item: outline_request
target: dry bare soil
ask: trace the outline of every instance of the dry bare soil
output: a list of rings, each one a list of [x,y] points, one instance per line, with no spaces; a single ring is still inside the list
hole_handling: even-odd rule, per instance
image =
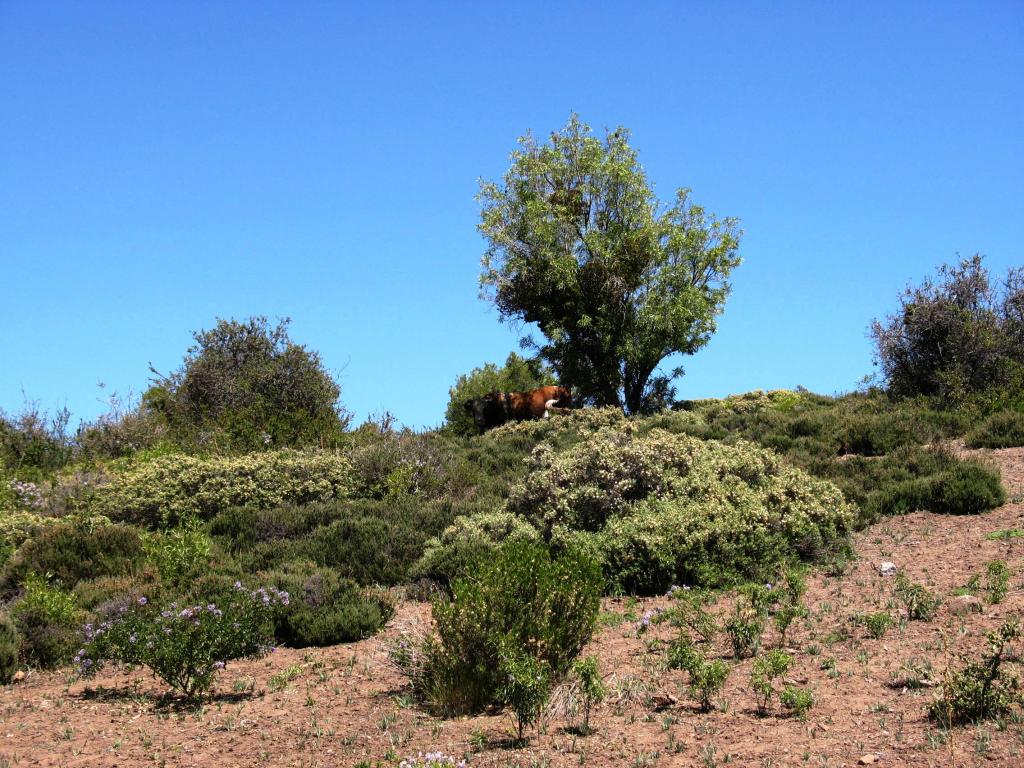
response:
[[[613,694],[592,716],[593,734],[577,736],[564,716],[552,714],[524,748],[512,746],[513,721],[507,712],[450,720],[431,717],[413,704],[403,678],[388,663],[388,648],[403,631],[422,631],[429,626],[429,604],[403,601],[385,633],[360,643],[306,651],[281,649],[263,660],[230,664],[214,697],[198,710],[157,704],[164,688],[144,671],[107,671],[94,681],[77,681],[67,672],[29,674],[22,682],[0,689],[0,766],[313,766],[396,765],[403,757],[436,750],[468,760],[469,766],[805,766],[852,766],[865,755],[876,756],[880,766],[1024,765],[1024,724],[986,724],[943,732],[926,719],[926,708],[937,688],[904,686],[910,668],[931,669],[936,683],[957,652],[976,654],[984,647],[984,633],[1024,610],[1024,539],[990,540],[986,534],[1024,527],[1024,448],[983,453],[1000,467],[1012,501],[998,510],[972,518],[918,513],[881,522],[855,536],[858,559],[842,577],[816,573],[810,578],[807,602],[811,616],[793,627],[787,645],[796,656],[788,681],[814,690],[815,705],[805,720],[785,716],[776,705],[769,716],[758,716],[750,683],[750,659],[732,670],[719,711],[700,714],[684,691],[684,672],[664,671],[662,646],[674,630],[661,624],[638,636],[635,622],[645,611],[667,605],[667,599],[606,599],[598,634],[584,653],[597,655]],[[856,616],[884,610],[903,616],[893,597],[893,578],[878,573],[881,561],[892,561],[909,577],[945,598],[933,621],[900,621],[880,639],[872,639]],[[952,611],[953,592],[994,558],[1006,559],[1013,574],[1006,600],[962,617]],[[729,652],[722,642],[715,650],[725,658]]]

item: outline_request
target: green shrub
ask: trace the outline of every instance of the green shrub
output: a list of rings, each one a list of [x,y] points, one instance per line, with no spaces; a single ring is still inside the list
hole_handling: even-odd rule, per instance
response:
[[[14,622],[5,614],[0,613],[0,684],[5,685],[11,682],[18,668],[19,656],[19,637]]]
[[[876,639],[883,637],[894,622],[891,615],[887,612],[883,611],[864,615],[861,620],[871,636]]]
[[[248,592],[239,583],[234,598],[218,607],[214,604],[179,607],[175,602],[159,613],[142,597],[133,609],[97,626],[86,625],[84,646],[73,659],[83,675],[92,675],[106,661],[146,665],[167,684],[191,700],[209,690],[217,673],[231,660],[256,657],[267,652],[272,641],[273,613],[279,605],[288,606],[288,594],[264,589]]]
[[[991,604],[999,604],[1005,597],[1009,589],[1010,570],[1005,561],[997,559],[987,563],[986,567],[984,587],[986,594],[986,600]]]
[[[310,563],[291,563],[284,569],[261,574],[261,579],[288,593],[290,603],[279,611],[275,619],[275,636],[283,643],[293,647],[326,646],[363,639],[372,635],[384,626],[394,613],[393,603],[385,591],[360,588],[353,580],[339,577],[335,571],[318,567]]]
[[[964,664],[958,669],[948,672],[943,684],[941,696],[932,702],[929,708],[929,716],[945,728],[1004,716],[1016,705],[1022,702],[1017,679],[1006,672],[1002,665],[1010,655],[1009,644],[1020,636],[1019,624],[1014,620],[1007,620],[997,632],[991,632],[986,635],[988,647],[978,662],[964,657]]]
[[[791,685],[786,685],[779,695],[780,701],[783,707],[803,720],[807,712],[813,707],[814,699],[812,692],[808,690],[799,688]]]
[[[760,649],[769,605],[766,590],[757,586],[740,591],[734,603],[732,613],[725,622],[724,629],[730,640],[734,656],[738,659],[748,658],[757,654]]]
[[[540,537],[535,528],[519,516],[508,512],[489,512],[470,516],[460,516],[438,536],[426,542],[424,554],[412,570],[415,577],[428,578],[446,584],[465,571],[467,567],[491,553],[504,541],[521,542],[538,542]]]
[[[973,448],[993,448],[993,449],[1024,446],[1024,413],[1013,411],[1001,411],[993,414],[967,435],[967,444]]]
[[[793,621],[808,615],[808,610],[803,604],[803,598],[807,590],[806,579],[807,570],[805,566],[791,564],[783,567],[780,580],[774,590],[769,590],[775,607],[774,616],[774,622],[779,632],[779,647],[785,646],[788,631]]]
[[[1,582],[7,590],[22,582],[28,573],[48,574],[68,589],[73,588],[78,581],[105,576],[129,575],[142,564],[144,557],[142,541],[139,531],[131,526],[119,525],[98,525],[61,523],[41,528],[34,537],[26,541],[6,563]]]
[[[437,595],[432,606],[437,636],[420,655],[427,665],[422,671],[408,670],[418,694],[434,706],[449,711],[472,711],[500,699],[498,694],[504,683],[498,649],[510,646],[547,664],[554,679],[561,677],[592,634],[598,611],[602,584],[598,565],[573,550],[553,559],[545,547],[524,542],[508,542],[451,585],[451,595]]]
[[[919,439],[917,432],[912,425],[901,420],[895,419],[890,415],[858,415],[848,417],[840,422],[839,432],[840,454],[855,454],[872,457],[884,455],[900,447],[917,443]]]
[[[180,526],[157,533],[152,533],[145,536],[143,544],[147,559],[158,571],[161,581],[169,585],[181,585],[195,578],[209,566],[212,542],[208,534],[201,527],[196,519],[184,521]]]
[[[78,581],[73,591],[77,605],[87,611],[102,611],[107,604],[130,604],[143,595],[151,599],[161,592],[162,587],[158,572],[149,566],[134,574],[125,576],[106,576],[93,579]]]
[[[789,669],[793,660],[792,656],[778,649],[773,649],[754,660],[752,667],[751,683],[755,693],[759,713],[766,713],[775,694],[774,683],[775,679],[785,674]]]
[[[210,529],[218,544],[230,551],[244,572],[276,569],[291,561],[310,560],[364,584],[398,584],[408,580],[412,566],[422,556],[427,539],[442,531],[461,510],[472,509],[472,505],[442,500],[424,500],[408,495],[391,500],[353,499],[266,510],[234,509],[220,513],[211,523]]]
[[[608,689],[601,677],[597,657],[590,656],[584,659],[577,659],[572,666],[572,671],[578,685],[577,689],[582,700],[583,720],[579,730],[583,735],[587,735],[591,732],[590,723],[590,717],[593,707],[600,704],[607,695]]]
[[[504,704],[512,709],[516,716],[519,742],[523,744],[525,727],[537,722],[551,695],[551,669],[547,662],[533,654],[530,650],[522,648],[510,637],[500,645],[498,660],[498,670],[502,681],[498,693],[499,698]]]
[[[331,445],[338,441],[348,419],[338,404],[340,389],[324,369],[317,353],[292,342],[287,332],[287,318],[272,327],[265,317],[252,317],[242,322],[219,320],[213,329],[194,333],[195,344],[188,350],[181,369],[166,377],[158,375],[155,385],[143,396],[143,408],[158,415],[167,425],[174,441],[188,448],[252,451],[270,448]]]
[[[232,507],[247,506],[265,509],[290,504],[303,504],[345,497],[349,488],[349,463],[342,455],[331,453],[301,453],[281,451],[232,457],[199,458],[185,455],[165,455],[130,467],[97,493],[98,509],[112,518],[152,526],[172,526],[193,517],[206,520]]]
[[[926,509],[940,514],[977,514],[997,507],[1006,502],[1006,493],[1002,486],[999,471],[979,464],[966,462],[959,464],[950,471],[942,473],[930,481],[929,496]]]
[[[10,612],[21,637],[21,652],[23,660],[30,665],[48,669],[62,665],[70,659],[77,641],[77,633],[83,615],[77,606],[73,595],[49,584],[44,577],[29,573],[24,580],[24,595],[11,607]]]
[[[0,470],[11,474],[24,481],[40,481],[65,466],[72,459],[72,448],[67,429],[71,414],[65,407],[51,416],[33,403],[27,403],[20,414],[9,416],[0,409]]]
[[[712,641],[719,630],[718,622],[715,616],[706,609],[714,594],[706,590],[692,588],[685,586],[672,588],[668,594],[675,599],[674,604],[666,611],[665,618],[674,626],[687,633],[686,638],[692,641],[695,636],[708,643]]]
[[[940,599],[923,586],[909,581],[904,574],[900,573],[896,578],[895,594],[905,607],[909,619],[927,621],[931,620],[941,603]]]
[[[670,668],[685,670],[689,675],[689,693],[698,701],[702,711],[708,712],[712,709],[714,697],[723,689],[732,667],[720,660],[708,661],[704,655],[684,638],[670,646],[668,662]]]

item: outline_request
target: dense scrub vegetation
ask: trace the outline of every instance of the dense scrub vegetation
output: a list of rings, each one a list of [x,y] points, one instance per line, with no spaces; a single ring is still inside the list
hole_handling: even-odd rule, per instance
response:
[[[358,640],[375,632],[392,616],[396,586],[434,595],[439,634],[420,649],[422,696],[444,710],[463,710],[504,701],[525,723],[543,690],[529,682],[562,677],[592,629],[591,602],[560,605],[562,622],[539,628],[517,613],[547,580],[570,579],[590,602],[599,592],[658,593],[678,584],[711,589],[770,579],[795,563],[846,558],[849,532],[886,516],[918,510],[976,515],[1007,499],[997,471],[983,462],[959,459],[954,440],[991,448],[1024,444],[1024,408],[1008,374],[1003,387],[898,397],[895,368],[886,370],[892,386],[833,397],[798,391],[755,392],[716,400],[682,401],[651,415],[626,417],[620,408],[588,408],[540,421],[509,424],[478,436],[462,421],[457,400],[490,388],[525,387],[548,381],[551,372],[518,356],[460,378],[452,392],[449,425],[436,431],[411,432],[386,417],[349,430],[337,393],[314,354],[288,340],[285,329],[258,318],[244,323],[221,321],[213,331],[199,333],[179,372],[162,378],[136,406],[122,406],[70,435],[66,412],[50,417],[31,406],[18,416],[0,415],[0,668],[7,677],[12,656],[21,664],[61,666],[81,650],[83,624],[98,626],[128,612],[140,627],[156,621],[153,606],[230,605],[237,591],[287,595],[244,643],[213,615],[206,653],[257,653],[256,636],[300,647]],[[506,616],[472,617],[473,605],[525,584],[521,605],[502,603]],[[935,299],[981,268],[972,262],[921,295]],[[760,615],[752,604],[731,623],[739,648]],[[1001,350],[1014,349],[1013,301],[1003,298]],[[713,670],[695,657],[685,656],[695,681]],[[206,686],[213,673],[208,669],[181,672]],[[546,652],[531,652],[527,638],[545,638]],[[126,661],[128,650],[117,645],[102,652]],[[1011,274],[1005,296],[1017,296]]]

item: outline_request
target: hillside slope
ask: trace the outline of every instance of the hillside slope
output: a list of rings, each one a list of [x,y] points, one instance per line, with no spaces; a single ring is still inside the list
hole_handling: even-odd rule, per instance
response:
[[[613,694],[591,719],[597,731],[588,737],[572,734],[565,717],[553,715],[525,749],[511,748],[512,718],[502,713],[455,720],[434,719],[412,705],[404,680],[388,663],[387,649],[403,632],[421,630],[429,624],[430,604],[403,601],[385,633],[360,643],[306,651],[282,649],[264,660],[229,664],[216,697],[200,711],[153,710],[164,688],[143,672],[105,672],[92,682],[68,681],[64,673],[35,673],[0,692],[0,766],[135,766],[312,766],[395,765],[404,757],[438,749],[476,766],[710,766],[855,765],[863,754],[879,755],[881,766],[1019,765],[1024,758],[1024,725],[1011,722],[1001,731],[994,722],[945,732],[926,719],[926,708],[954,652],[980,652],[985,634],[1007,618],[1024,614],[1024,538],[989,539],[996,531],[1024,530],[1024,448],[971,453],[997,462],[1012,501],[994,511],[976,516],[942,516],[923,512],[886,519],[854,535],[858,558],[842,577],[814,572],[807,592],[808,620],[794,624],[787,645],[797,658],[787,679],[814,690],[815,704],[805,721],[780,715],[777,705],[766,718],[756,715],[748,659],[733,669],[724,691],[725,711],[698,714],[683,685],[684,673],[662,669],[663,647],[652,641],[669,639],[672,629],[661,624],[638,636],[635,624],[644,612],[668,605],[666,597],[641,600],[605,599],[601,630],[584,653],[597,655]],[[893,561],[912,581],[921,582],[944,599],[933,620],[898,622],[881,639],[873,639],[854,617],[887,609],[895,618],[903,612],[893,600],[893,578],[879,573],[880,562]],[[952,612],[953,593],[995,558],[1005,559],[1013,573],[1005,601],[961,617]],[[905,685],[915,677],[925,679],[922,689]],[[721,638],[715,648],[723,656],[727,651]]]

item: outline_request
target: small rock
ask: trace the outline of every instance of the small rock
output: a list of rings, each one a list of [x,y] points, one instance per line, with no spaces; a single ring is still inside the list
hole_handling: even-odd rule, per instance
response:
[[[880,565],[879,570],[882,576],[887,576],[894,575],[898,572],[898,568],[893,562],[887,561],[883,561]]]
[[[973,613],[981,613],[983,610],[983,604],[981,600],[974,596],[970,595],[960,595],[952,601],[951,608],[952,613],[959,616],[967,615]]]
[[[868,765],[876,763],[880,760],[880,756],[872,753],[868,753],[861,756],[858,760],[857,765]]]
[[[23,670],[19,670],[15,672],[12,678],[12,682],[20,682],[25,679],[26,675]]]

